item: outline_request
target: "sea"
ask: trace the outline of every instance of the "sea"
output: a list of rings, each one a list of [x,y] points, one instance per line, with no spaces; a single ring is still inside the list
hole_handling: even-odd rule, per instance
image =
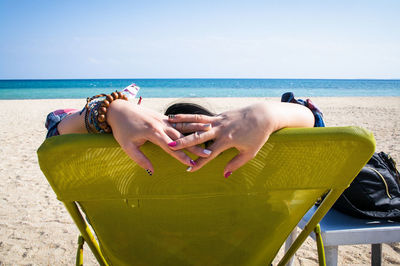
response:
[[[330,97],[355,96],[400,96],[400,80],[358,79],[59,79],[49,80],[0,80],[0,99],[65,99],[84,98],[102,93],[109,93],[123,88],[133,83],[137,84],[141,89],[138,95],[147,98],[175,98],[198,97],[279,97],[286,92],[292,92],[297,96],[308,97],[317,96]]]

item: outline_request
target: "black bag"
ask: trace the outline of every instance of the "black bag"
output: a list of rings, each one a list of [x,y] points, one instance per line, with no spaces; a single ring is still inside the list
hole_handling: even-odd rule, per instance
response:
[[[353,181],[350,186],[346,189],[333,206],[333,208],[353,216],[364,218],[383,219],[396,221],[400,221],[400,176],[393,159],[387,153],[382,152],[375,153]]]

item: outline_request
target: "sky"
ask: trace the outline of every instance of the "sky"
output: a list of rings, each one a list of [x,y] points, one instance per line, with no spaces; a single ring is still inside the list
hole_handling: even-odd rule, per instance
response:
[[[400,1],[353,1],[349,0],[325,1],[227,1],[188,1],[110,1],[86,1],[0,0],[0,79],[58,79],[91,78],[335,78],[400,79]]]

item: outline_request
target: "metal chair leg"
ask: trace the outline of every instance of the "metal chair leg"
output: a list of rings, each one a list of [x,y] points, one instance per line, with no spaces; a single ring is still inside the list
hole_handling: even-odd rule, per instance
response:
[[[285,243],[285,254],[288,251],[291,245],[294,241],[296,239],[297,233],[297,228],[296,226],[288,237]],[[287,266],[292,266],[294,262],[294,256],[295,258],[294,254],[292,257],[286,265]]]
[[[79,235],[78,240],[78,246],[76,258],[76,265],[78,266],[82,266],[83,264],[83,251],[84,239],[82,235]]]
[[[317,246],[318,255],[319,265],[322,266],[326,266],[326,262],[325,255],[324,247],[321,233],[321,229],[319,224],[316,224],[318,225],[314,228],[314,232],[316,236],[316,240]]]

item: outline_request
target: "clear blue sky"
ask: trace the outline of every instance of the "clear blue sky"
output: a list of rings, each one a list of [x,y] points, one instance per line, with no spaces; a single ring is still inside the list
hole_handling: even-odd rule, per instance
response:
[[[63,78],[393,78],[400,79],[400,1],[251,1],[110,1],[80,1],[0,0],[0,79]]]

